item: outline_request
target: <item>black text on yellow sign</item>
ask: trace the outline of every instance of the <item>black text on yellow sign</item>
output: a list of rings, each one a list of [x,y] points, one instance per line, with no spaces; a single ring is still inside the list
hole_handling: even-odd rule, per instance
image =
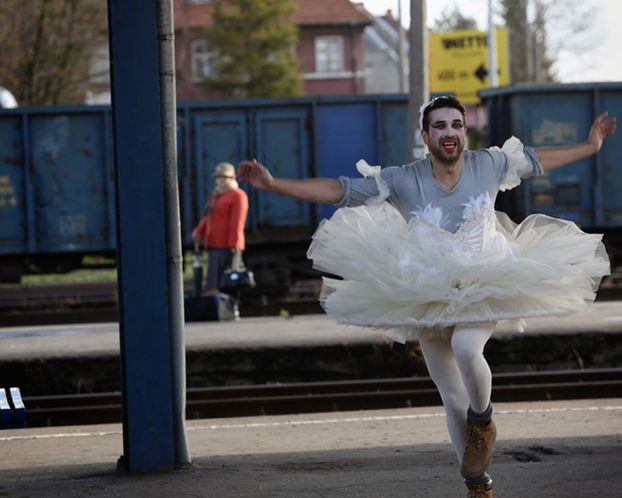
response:
[[[435,93],[453,93],[465,103],[470,104],[476,104],[480,102],[476,92],[489,86],[488,79],[488,45],[487,32],[472,30],[462,30],[443,33],[430,33],[429,39],[430,51],[430,92]],[[509,84],[509,77],[507,29],[497,27],[496,34],[498,86]]]

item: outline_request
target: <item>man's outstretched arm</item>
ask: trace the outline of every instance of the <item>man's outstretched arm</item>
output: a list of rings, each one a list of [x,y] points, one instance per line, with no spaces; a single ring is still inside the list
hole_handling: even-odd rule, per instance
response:
[[[239,164],[238,177],[240,181],[248,183],[258,190],[276,193],[309,202],[331,204],[337,204],[342,198],[344,193],[339,181],[335,179],[322,178],[300,179],[292,179],[274,178],[265,166],[255,160],[251,161],[243,161]]]
[[[588,138],[586,142],[563,147],[535,148],[539,160],[545,170],[552,169],[583,159],[597,153],[601,149],[604,139],[616,131],[616,117],[608,117],[606,112],[596,118],[590,130]]]

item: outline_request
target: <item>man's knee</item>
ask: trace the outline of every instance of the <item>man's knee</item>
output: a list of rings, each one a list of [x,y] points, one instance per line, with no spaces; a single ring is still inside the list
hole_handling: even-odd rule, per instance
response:
[[[452,347],[456,360],[460,364],[464,364],[476,361],[483,356],[483,347],[475,341],[462,340],[452,341]]]
[[[461,363],[476,361],[483,356],[484,347],[492,333],[493,327],[489,326],[483,326],[479,327],[456,329],[452,335],[451,344],[452,350],[458,362]]]

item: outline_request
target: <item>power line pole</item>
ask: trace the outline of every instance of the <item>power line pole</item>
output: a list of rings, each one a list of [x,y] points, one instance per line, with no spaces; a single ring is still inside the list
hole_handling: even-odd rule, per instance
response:
[[[398,89],[400,93],[404,93],[406,89],[405,72],[404,51],[405,39],[404,30],[402,26],[402,0],[398,0],[398,70]]]
[[[419,159],[425,156],[425,146],[422,140],[419,122],[419,113],[421,106],[429,101],[429,85],[428,36],[426,24],[427,9],[426,0],[411,0],[410,7],[411,16],[409,38],[410,43],[409,72],[409,96],[408,109],[409,131],[409,151],[412,159]]]
[[[494,87],[498,86],[497,69],[497,61],[496,36],[493,18],[492,0],[488,0],[488,60],[489,72],[488,76],[489,80],[489,87]]]

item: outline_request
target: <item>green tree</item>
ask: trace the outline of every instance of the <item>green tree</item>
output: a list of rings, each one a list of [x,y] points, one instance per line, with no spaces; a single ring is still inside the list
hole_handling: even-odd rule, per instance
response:
[[[433,28],[434,31],[444,32],[456,30],[470,30],[477,29],[477,23],[475,19],[470,17],[464,16],[457,6],[453,5],[445,8],[442,12],[440,18],[436,19]]]
[[[93,52],[99,46],[106,43],[106,4],[100,0],[1,0],[0,5],[0,65],[2,69],[0,84],[12,92],[20,105],[52,105],[64,103],[82,103],[88,86]]]
[[[291,0],[216,0],[213,12],[213,26],[208,29],[206,36],[209,51],[216,54],[214,68],[216,73],[205,81],[208,88],[219,91],[223,96],[240,98],[293,96],[301,94],[302,82],[299,66],[299,61],[294,51],[294,47],[297,40],[297,30],[290,19],[297,5]]]

